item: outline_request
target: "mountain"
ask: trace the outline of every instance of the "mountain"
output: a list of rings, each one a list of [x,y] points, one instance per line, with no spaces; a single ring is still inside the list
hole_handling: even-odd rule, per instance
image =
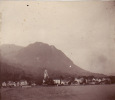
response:
[[[0,79],[0,83],[2,81],[15,80],[15,81],[18,80],[23,76],[24,76],[25,73],[22,69],[18,68],[15,67],[4,62],[3,63],[0,59],[0,66],[1,64],[0,69],[0,73],[1,71],[0,76],[1,76]]]
[[[3,44],[5,45],[1,45],[0,48],[0,52],[1,56],[2,56],[7,59],[9,59],[14,56],[16,55],[16,52],[17,54],[19,50],[23,48],[22,46],[18,46],[13,44]]]
[[[59,77],[61,76],[65,77],[74,76],[74,77],[81,76],[92,76],[90,75],[97,76],[103,76],[102,74],[92,73],[81,68],[75,65],[62,51],[57,49],[55,46],[40,42],[36,42],[36,43],[31,44],[26,47],[20,47],[13,52],[8,53],[9,51],[9,48],[7,48],[7,50],[8,52],[5,53],[5,59],[9,60],[7,61],[9,62],[16,65],[18,64],[21,65],[17,67],[21,68],[26,71],[31,71],[34,76],[44,77],[43,76],[44,70],[47,69],[48,71],[49,76],[53,78],[55,77]],[[4,54],[2,55],[3,57],[4,55]],[[12,50],[11,48],[10,50]]]

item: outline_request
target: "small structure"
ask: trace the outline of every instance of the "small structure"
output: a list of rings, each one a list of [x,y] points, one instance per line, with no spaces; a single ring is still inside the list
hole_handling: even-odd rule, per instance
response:
[[[69,81],[67,80],[62,80],[61,83],[63,85],[68,85]]]
[[[61,79],[53,79],[54,83],[54,84],[58,84],[59,85],[61,81],[59,80]]]
[[[25,80],[21,80],[19,83],[20,83],[20,86],[27,86],[28,84],[29,83]]]
[[[64,80],[57,79],[53,79],[55,85],[68,85],[68,83],[69,81],[62,79]]]
[[[16,86],[20,86],[20,82],[16,82]]]
[[[12,81],[8,81],[7,83],[7,87],[16,87],[16,83]]]
[[[101,81],[101,84],[111,84],[111,79],[107,77],[103,77]]]
[[[83,78],[75,78],[73,82],[72,83],[76,85],[85,84],[86,84],[86,82],[87,80]]]
[[[3,82],[2,85],[2,87],[6,87],[7,86],[6,82]]]
[[[31,86],[36,86],[36,84],[34,83],[32,83]]]
[[[95,82],[96,80],[97,79],[93,78],[92,81]]]
[[[78,84],[78,86],[81,82],[81,79],[75,78],[73,84]]]

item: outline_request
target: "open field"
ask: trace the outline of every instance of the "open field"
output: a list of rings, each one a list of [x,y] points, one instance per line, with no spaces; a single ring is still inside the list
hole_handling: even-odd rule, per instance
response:
[[[85,86],[57,86],[59,87],[53,86],[40,86],[24,88],[2,88],[1,91],[1,100],[115,100],[115,85],[87,85]]]

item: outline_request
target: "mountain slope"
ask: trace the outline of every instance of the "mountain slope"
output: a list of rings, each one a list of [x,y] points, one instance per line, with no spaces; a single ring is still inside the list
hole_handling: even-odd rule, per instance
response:
[[[11,52],[11,55],[9,57],[9,58],[6,56],[9,61],[13,63],[17,63],[23,65],[18,67],[20,67],[25,66],[24,70],[27,70],[32,71],[33,74],[37,76],[43,76],[43,73],[45,69],[47,69],[50,77],[54,77],[65,76],[63,77],[70,76],[88,76],[92,75],[97,76],[102,76],[99,74],[92,73],[83,69],[82,69],[74,64],[64,53],[53,46],[51,44],[51,46],[47,44],[39,42],[38,42],[31,44],[26,47],[21,48],[18,52],[13,53],[13,56]],[[13,59],[8,59],[11,58]]]
[[[1,59],[0,61],[0,66],[1,64],[0,69],[0,74],[1,78],[0,76],[0,81],[3,81],[1,82],[6,81],[12,80],[15,81],[20,80],[22,77],[23,75],[24,77],[25,73],[22,69],[18,68],[15,67],[4,62],[1,62]]]

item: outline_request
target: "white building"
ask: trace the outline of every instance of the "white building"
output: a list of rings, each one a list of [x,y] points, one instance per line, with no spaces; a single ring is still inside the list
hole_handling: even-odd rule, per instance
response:
[[[16,83],[12,81],[8,81],[7,86],[14,87],[16,86]]]
[[[6,87],[7,86],[6,82],[3,82],[2,85],[2,87]]]
[[[21,80],[20,82],[20,86],[24,86],[28,85],[28,82],[25,80]]]
[[[55,79],[53,79],[55,85],[56,84],[61,85],[59,84],[63,85],[67,85],[69,81],[65,80]]]
[[[54,84],[60,84],[60,79],[54,79],[53,82],[54,80]]]

